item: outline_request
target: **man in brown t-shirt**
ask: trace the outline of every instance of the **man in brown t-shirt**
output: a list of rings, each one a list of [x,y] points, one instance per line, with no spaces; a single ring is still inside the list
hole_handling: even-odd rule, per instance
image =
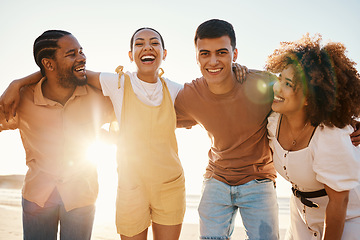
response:
[[[235,34],[231,24],[221,20],[214,19],[202,23],[196,31],[195,42],[197,57],[197,61],[203,76],[185,85],[178,95],[175,104],[178,121],[178,127],[190,127],[199,123],[205,129],[211,139],[212,145],[209,151],[209,163],[206,169],[204,187],[199,207],[200,223],[200,239],[229,239],[234,228],[234,222],[237,210],[239,210],[249,239],[265,239],[270,240],[279,238],[278,222],[278,208],[274,183],[276,175],[267,138],[267,117],[270,112],[273,94],[271,84],[274,76],[266,72],[250,70],[243,85],[237,81],[232,70],[232,63],[236,60],[238,52],[235,46]]]

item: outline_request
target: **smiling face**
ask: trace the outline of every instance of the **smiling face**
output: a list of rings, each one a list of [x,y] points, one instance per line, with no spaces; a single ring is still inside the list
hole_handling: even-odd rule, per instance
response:
[[[59,83],[62,87],[66,88],[70,88],[75,86],[79,86],[87,84],[86,72],[85,67],[86,62],[86,58],[83,52],[82,48],[75,37],[71,35],[67,35],[59,39],[57,44],[60,48],[56,50],[54,61],[55,59],[55,68]]]
[[[282,71],[277,81],[274,85],[273,90],[274,88],[274,100],[272,105],[272,109],[276,112],[287,115],[291,114],[295,114],[299,112],[303,112],[306,101],[301,84],[297,82],[297,77],[295,69],[291,64]]]
[[[130,56],[131,61],[134,61],[137,67],[137,74],[140,79],[145,80],[151,77],[156,77],[156,80],[158,75],[158,71],[162,62],[166,57],[167,52],[163,47],[161,43],[161,39],[160,35],[152,30],[148,29],[143,29],[138,32],[134,35],[132,49],[129,53],[129,58]]]
[[[233,49],[231,45],[231,41],[229,36],[223,36],[218,38],[209,38],[197,39],[196,46],[196,56],[199,67],[208,84],[221,84],[234,81],[233,80],[232,62],[236,61],[237,55],[237,49]]]

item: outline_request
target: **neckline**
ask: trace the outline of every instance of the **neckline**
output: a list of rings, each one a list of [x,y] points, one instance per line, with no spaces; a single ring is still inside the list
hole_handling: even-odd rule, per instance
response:
[[[156,106],[152,105],[149,105],[140,100],[136,95],[134,91],[134,90],[131,77],[129,75],[129,79],[128,83],[131,91],[130,92],[140,104],[148,108],[154,108],[152,109],[160,108],[164,105],[164,101],[166,97],[165,88],[166,88],[165,79],[164,81],[161,77],[160,79],[159,77],[160,81],[159,80],[155,83],[152,84],[158,84],[159,82],[161,83],[162,95],[162,100],[160,104]],[[137,81],[141,81],[137,76],[136,77]],[[124,86],[125,84],[125,78],[124,80]],[[153,101],[151,100],[147,98],[149,101]],[[147,84],[151,84],[153,83],[149,83]],[[155,89],[157,87],[156,85]],[[141,84],[140,82],[139,84]]]
[[[284,149],[282,145],[280,144],[279,139],[280,126],[282,119],[283,114],[278,114],[277,124],[275,136],[276,141],[283,151],[288,152],[286,153],[295,152],[299,152],[308,149],[310,145],[311,144],[314,137],[315,133],[317,129],[317,125],[312,132],[312,133],[306,147],[302,148],[303,149],[294,150],[290,150]]]
[[[210,91],[209,87],[205,78],[206,77],[202,77],[204,87],[206,88],[209,95],[214,97],[217,98],[225,98],[234,94],[234,92],[235,92],[239,89],[242,84],[241,84],[237,82],[236,81],[234,86],[229,92],[221,94],[216,94]]]

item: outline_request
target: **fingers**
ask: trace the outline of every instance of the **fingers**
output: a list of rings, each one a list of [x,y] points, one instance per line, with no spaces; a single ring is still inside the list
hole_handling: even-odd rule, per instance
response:
[[[10,103],[12,104],[7,104],[3,105],[3,113],[5,116],[5,118],[7,122],[16,115],[15,107],[14,103]]]
[[[248,72],[249,71],[247,67],[245,66],[243,66],[237,63],[233,63],[233,70],[235,74],[236,78],[238,82],[243,83],[245,79],[246,75]]]
[[[359,146],[360,142],[360,136],[356,137],[352,137],[351,140],[353,145],[355,146]]]
[[[354,146],[358,146],[360,143],[360,128],[359,128],[350,135],[351,139],[352,142]]]
[[[0,121],[5,118],[4,112],[3,111],[3,107],[1,103],[0,104]]]
[[[242,66],[242,70],[244,78],[245,78],[247,73],[249,73],[249,70],[246,66]]]
[[[16,109],[18,105],[18,104],[15,100],[13,104],[12,104],[10,112],[9,112],[11,117],[15,117],[16,115]]]

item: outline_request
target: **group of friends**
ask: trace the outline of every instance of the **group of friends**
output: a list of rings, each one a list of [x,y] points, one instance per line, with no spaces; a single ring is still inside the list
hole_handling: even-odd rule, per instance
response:
[[[61,239],[73,240],[91,239],[98,187],[96,167],[86,160],[86,149],[92,139],[102,134],[101,126],[113,120],[115,115],[118,128],[113,131],[117,144],[118,184],[116,204],[116,226],[122,240],[146,240],[151,225],[154,240],[179,240],[186,206],[184,172],[179,158],[175,131],[176,127],[189,128],[198,124],[206,130],[211,142],[198,212],[200,221],[200,239],[230,239],[234,228],[235,218],[239,210],[248,240],[279,239],[278,205],[276,195],[276,171],[291,183],[293,193],[290,200],[290,225],[285,239],[360,239],[360,133],[358,119],[360,115],[360,76],[355,67],[356,63],[347,58],[344,44],[332,42],[322,45],[320,35],[310,36],[306,34],[300,40],[282,43],[268,58],[265,71],[248,69],[235,63],[238,55],[235,32],[231,24],[225,20],[212,19],[199,24],[194,37],[197,62],[203,76],[182,86],[163,77],[160,66],[167,54],[163,38],[159,32],[151,28],[140,28],[131,36],[129,57],[137,67],[136,72],[124,72],[118,67],[116,73],[103,73],[86,70],[86,58],[80,44],[71,33],[60,30],[45,31],[34,42],[34,57],[40,71],[12,82],[0,98],[0,130],[19,129],[26,154],[26,163],[29,168],[24,181],[22,196],[24,240],[48,240],[57,238],[59,224]]]

